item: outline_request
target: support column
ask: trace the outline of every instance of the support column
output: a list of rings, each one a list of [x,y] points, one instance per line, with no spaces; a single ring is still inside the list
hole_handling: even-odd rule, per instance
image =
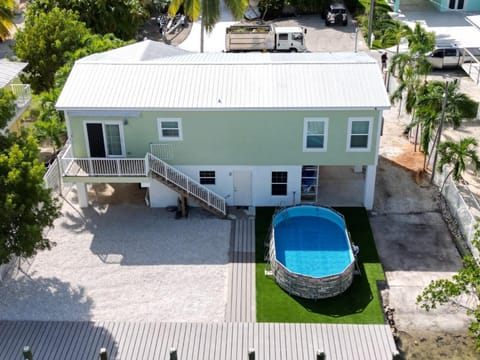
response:
[[[82,208],[87,208],[88,206],[88,201],[87,184],[85,183],[76,183],[77,193],[79,205]]]
[[[375,165],[368,165],[366,168],[365,182],[364,193],[364,201],[363,199],[364,207],[368,210],[372,210],[374,201],[375,186],[376,174],[376,170],[377,166]]]

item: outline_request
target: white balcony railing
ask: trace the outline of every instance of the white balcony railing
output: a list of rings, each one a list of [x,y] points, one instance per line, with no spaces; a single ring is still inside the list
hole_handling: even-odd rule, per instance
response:
[[[69,143],[61,158],[62,176],[79,177],[85,177],[106,176],[110,177],[123,176],[149,176],[151,172],[162,178],[168,184],[174,185],[173,188],[182,190],[192,197],[221,213],[226,216],[226,202],[224,198],[218,195],[206,187],[168,164],[149,152],[144,158],[120,158],[116,159],[108,158],[79,158],[73,157],[72,149]]]
[[[71,146],[70,144],[62,158],[62,168],[64,176],[90,177],[93,176],[148,176],[148,170],[146,166],[146,158],[77,158],[72,156]]]
[[[29,104],[31,100],[31,92],[30,85],[26,84],[10,84],[10,89],[16,97],[16,98],[15,102],[18,108],[22,108]]]
[[[147,154],[149,166],[151,171],[164,179],[165,181],[173,184],[180,188],[188,194],[215,209],[225,215],[226,215],[226,203],[225,199],[198,182],[189,177],[152,154]]]

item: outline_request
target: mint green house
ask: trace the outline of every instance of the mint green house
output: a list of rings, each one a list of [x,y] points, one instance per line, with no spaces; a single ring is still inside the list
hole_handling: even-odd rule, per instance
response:
[[[393,2],[394,7],[394,11],[398,12],[402,5],[420,5],[424,2],[428,2],[432,3],[434,7],[440,11],[444,12],[451,11],[464,11],[469,12],[480,11],[480,0],[417,0],[392,0],[389,2]]]
[[[146,41],[115,50],[86,57],[76,62],[56,105],[65,114],[70,144],[62,158],[63,181],[77,184],[80,206],[88,206],[86,183],[138,183],[147,188],[149,206],[160,207],[176,204],[179,194],[219,214],[225,215],[227,206],[272,206],[321,202],[321,196],[327,192],[327,187],[322,187],[322,173],[338,174],[338,179],[334,180],[333,195],[337,192],[344,197],[356,196],[367,209],[372,209],[379,146],[382,127],[382,111],[390,106],[379,66],[375,60],[363,53],[185,53],[181,50],[150,41]],[[341,186],[350,180],[358,183],[353,192],[351,186]]]

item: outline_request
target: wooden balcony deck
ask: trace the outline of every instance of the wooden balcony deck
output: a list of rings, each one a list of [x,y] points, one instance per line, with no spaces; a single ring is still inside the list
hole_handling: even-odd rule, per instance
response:
[[[23,346],[30,346],[34,359],[63,360],[89,360],[98,359],[100,348],[106,348],[109,360],[169,359],[170,348],[176,348],[178,360],[247,360],[249,348],[255,349],[256,360],[315,360],[317,351],[324,352],[328,360],[364,359],[369,360],[390,360],[397,351],[390,328],[386,325],[347,325],[272,323],[199,323],[125,322],[43,322],[21,321],[0,321],[0,360],[21,359]]]

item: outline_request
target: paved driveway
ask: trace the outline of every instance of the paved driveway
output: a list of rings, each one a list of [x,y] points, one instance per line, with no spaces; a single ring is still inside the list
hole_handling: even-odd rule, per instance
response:
[[[47,236],[58,244],[50,251],[42,251],[12,279],[0,284],[0,320],[83,320],[104,321],[109,320],[156,321],[224,321],[227,287],[228,254],[230,241],[230,221],[217,219],[196,208],[187,219],[174,220],[174,214],[162,209],[150,209],[140,203],[117,203],[112,206],[104,203],[82,210],[65,203],[61,215]]]

